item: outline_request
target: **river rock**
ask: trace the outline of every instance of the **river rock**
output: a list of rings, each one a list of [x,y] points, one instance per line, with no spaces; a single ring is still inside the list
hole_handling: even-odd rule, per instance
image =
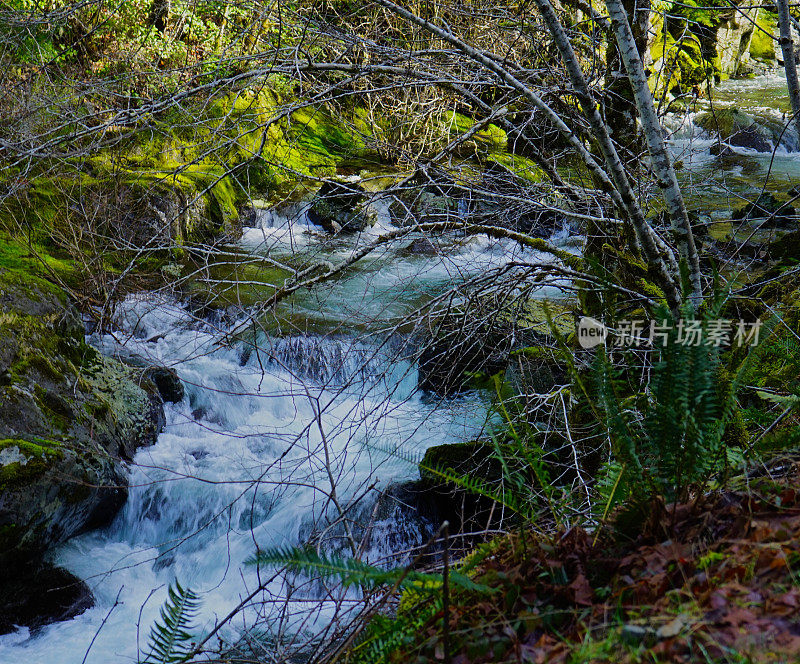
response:
[[[441,192],[432,192],[423,188],[409,190],[390,204],[389,209],[392,224],[399,227],[406,227],[421,223],[439,223],[467,219],[470,215],[469,207],[464,200],[449,196]]]
[[[505,371],[508,361],[512,336],[499,329],[489,331],[472,328],[466,325],[460,328],[455,326],[448,326],[447,330],[442,330],[433,338],[426,341],[420,356],[418,366],[418,384],[420,389],[443,396],[450,396],[462,392],[475,386],[476,379],[490,376]]]
[[[367,207],[367,198],[365,190],[357,182],[326,180],[317,192],[308,211],[308,216],[310,221],[331,233],[337,233],[341,232],[350,233],[360,232],[374,223],[374,215],[369,214]]]
[[[123,364],[105,357],[85,343],[82,319],[61,290],[44,280],[14,269],[0,272],[0,406],[0,568],[5,572],[0,579],[0,597],[10,596],[5,584],[18,575],[18,570],[35,570],[45,551],[74,535],[108,523],[125,501],[126,474],[123,465],[141,446],[153,444],[164,421],[162,402],[154,385]],[[38,589],[30,588],[30,599],[35,601]]]
[[[403,249],[403,253],[407,255],[438,256],[441,252],[440,247],[430,239],[425,237],[414,240]]]
[[[182,401],[185,395],[184,386],[175,370],[168,367],[153,365],[147,358],[132,354],[130,355],[122,355],[118,358],[126,365],[137,370],[133,374],[137,382],[147,389],[155,388],[163,402],[178,403]]]
[[[510,225],[511,229],[528,235],[533,237],[544,238],[550,238],[557,230],[561,229],[564,223],[564,216],[552,210],[537,207],[526,211],[522,211],[514,217],[513,221]]]
[[[765,192],[759,196],[757,200],[736,210],[732,214],[732,220],[761,221],[767,220],[768,226],[785,227],[793,227],[797,225],[797,214],[795,208],[787,203],[778,199],[775,195],[769,192]]]
[[[754,118],[736,108],[717,109],[712,113],[703,113],[696,118],[695,123],[709,134],[718,135],[721,140],[733,146],[748,148],[761,152],[768,152],[772,150],[773,137],[771,132],[766,128],[758,124]]]
[[[183,400],[185,393],[183,384],[180,380],[175,370],[167,367],[148,367],[143,373],[143,377],[145,381],[152,381],[164,402],[178,403]]]
[[[779,260],[787,259],[794,261],[800,256],[800,231],[796,230],[784,234],[769,246],[769,253],[771,258]]]
[[[0,599],[0,634],[11,632],[18,626],[24,626],[33,630],[52,622],[67,620],[80,614],[93,606],[93,597],[87,584],[62,568],[46,566],[36,566],[31,569],[17,574],[3,584],[4,593]]]

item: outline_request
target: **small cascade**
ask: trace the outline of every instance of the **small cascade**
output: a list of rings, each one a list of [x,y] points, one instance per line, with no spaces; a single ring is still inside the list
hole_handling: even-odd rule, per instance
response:
[[[276,368],[285,370],[300,378],[306,379],[318,385],[337,386],[358,383],[368,383],[386,379],[390,375],[396,374],[400,378],[400,370],[412,371],[412,367],[406,356],[412,351],[407,340],[399,338],[387,340],[382,345],[366,344],[345,336],[300,335],[280,338],[263,339],[255,351],[250,345],[243,349],[242,361],[252,367],[267,360]]]
[[[260,208],[255,211],[255,221],[253,227],[244,228],[240,242],[245,248],[256,251],[288,248],[293,249],[306,247],[309,242],[309,234],[315,230],[321,230],[312,224],[308,217],[309,203],[295,203],[275,208]]]
[[[196,629],[207,631],[259,583],[259,570],[245,563],[258,547],[300,545],[312,536],[327,551],[339,551],[336,523],[339,516],[329,497],[332,477],[340,504],[357,507],[347,516],[358,521],[368,556],[376,560],[420,543],[431,528],[396,500],[377,504],[381,492],[417,476],[416,466],[392,455],[393,448],[415,456],[431,445],[478,437],[486,411],[481,399],[466,399],[438,407],[416,394],[414,368],[401,356],[407,341],[401,337],[373,343],[364,338],[305,336],[259,340],[259,353],[243,359],[242,348],[218,343],[225,332],[192,315],[187,307],[151,295],[130,297],[117,308],[115,335],[93,336],[89,341],[108,354],[132,355],[175,368],[186,390],[182,403],[165,405],[167,424],[153,447],[140,449],[131,465],[128,500],[110,527],[74,538],[55,552],[55,562],[88,582],[97,604],[72,620],[46,626],[34,635],[24,630],[0,638],[0,663],[9,664],[55,661],[65,664],[107,664],[136,661],[138,631],[142,647],[173,579],[201,594],[203,602]],[[261,614],[248,609],[219,635],[234,641],[241,629],[260,618],[260,628],[303,629],[309,634],[328,625],[333,608],[319,584],[308,583],[287,601],[271,602],[285,595],[287,580],[280,575],[264,586]],[[281,623],[279,613],[286,608],[295,622]]]

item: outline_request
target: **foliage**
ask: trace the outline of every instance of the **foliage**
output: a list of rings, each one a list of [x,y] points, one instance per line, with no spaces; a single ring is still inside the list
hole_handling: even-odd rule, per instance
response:
[[[257,552],[246,564],[285,567],[288,571],[298,574],[313,574],[318,578],[338,580],[345,587],[358,586],[364,588],[374,588],[390,585],[398,588],[431,589],[438,591],[442,583],[442,575],[431,574],[400,568],[383,569],[354,558],[346,558],[319,553],[313,547],[277,547]],[[466,575],[457,571],[449,571],[449,580],[455,586],[472,591],[485,591],[489,589],[475,583]]]
[[[643,394],[626,396],[620,390],[624,368],[615,368],[607,355],[599,353],[597,367],[597,389],[614,461],[606,467],[607,478],[600,485],[608,489],[610,477],[616,477],[611,484],[614,493],[604,497],[612,503],[621,495],[631,494],[624,488],[647,487],[647,496],[685,497],[688,490],[725,466],[726,460],[724,434],[736,406],[736,397],[743,374],[742,368],[729,381],[722,372],[721,348],[706,342],[709,327],[715,319],[717,307],[697,318],[689,308],[685,308],[679,321],[666,309],[656,313],[656,320],[669,331],[663,345],[656,346],[650,378]],[[696,344],[679,337],[681,330],[703,330]]]
[[[200,604],[200,597],[190,589],[184,589],[177,580],[169,587],[168,597],[160,611],[161,618],[151,628],[149,639],[149,652],[142,664],[176,664],[188,661],[192,654],[194,646],[193,640],[195,636],[190,632],[193,619],[197,616]]]

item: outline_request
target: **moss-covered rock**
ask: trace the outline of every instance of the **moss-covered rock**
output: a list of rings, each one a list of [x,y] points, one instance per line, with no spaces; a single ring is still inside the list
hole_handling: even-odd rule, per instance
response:
[[[774,194],[767,192],[760,195],[757,200],[734,211],[732,215],[732,220],[759,221],[767,221],[771,226],[796,227],[797,219],[795,208],[784,201],[779,200]],[[782,246],[786,246],[785,242]]]
[[[61,290],[44,280],[24,271],[0,267],[0,409],[0,568],[7,571],[35,569],[48,548],[82,531],[107,523],[124,501],[126,476],[122,462],[131,458],[139,446],[153,444],[164,420],[161,401],[150,384],[137,384],[133,370],[99,354],[85,343],[82,320]],[[3,588],[5,574],[0,579],[0,598],[9,596]]]
[[[455,316],[450,320],[444,321],[432,338],[426,340],[419,361],[418,382],[420,389],[443,396],[450,396],[481,385],[488,377],[505,372],[510,351],[514,342],[511,327],[496,320],[486,325],[474,325],[458,320],[461,316]]]
[[[450,523],[451,533],[475,531],[498,526],[503,517],[502,510],[494,511],[495,501],[483,494],[494,492],[502,495],[503,466],[494,443],[482,441],[472,441],[461,443],[440,445],[429,447],[419,465],[422,490],[435,498],[439,518]],[[468,490],[465,485],[478,483],[484,488],[482,492]],[[463,478],[464,482],[455,482],[447,479],[452,476]]]
[[[308,213],[309,218],[313,223],[322,227],[327,231],[333,233],[343,232],[350,233],[359,232],[371,225],[374,220],[367,212],[365,190],[356,181],[342,180],[326,180],[315,195]]]
[[[753,149],[762,152],[771,151],[774,138],[771,131],[766,127],[759,125],[754,118],[735,107],[718,109],[711,113],[703,113],[696,118],[695,123],[711,135],[717,135],[722,140],[733,145]]]
[[[753,26],[758,17],[759,25],[769,22],[768,15],[756,7],[723,7],[709,0],[691,0],[687,2],[675,3],[666,9],[667,21],[663,22],[661,10],[651,13],[651,32],[654,36],[649,55],[652,60],[650,80],[651,89],[658,95],[669,92],[702,94],[707,84],[713,85],[726,78],[750,75],[754,71],[751,56],[764,61],[774,59],[774,52],[768,53],[768,45],[762,40],[766,36]]]
[[[755,59],[770,64],[774,63],[776,56],[774,35],[776,31],[776,25],[777,19],[775,14],[763,8],[759,10],[756,21],[756,27],[753,32],[752,39],[750,43],[750,56]]]

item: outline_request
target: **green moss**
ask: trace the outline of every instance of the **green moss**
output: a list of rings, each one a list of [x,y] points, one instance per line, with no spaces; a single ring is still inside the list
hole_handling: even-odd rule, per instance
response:
[[[0,439],[0,459],[7,460],[0,467],[0,491],[15,488],[30,482],[43,474],[63,458],[63,451],[58,448],[58,443],[42,440],[38,442],[11,438],[13,439]]]
[[[281,288],[293,273],[266,262],[260,263],[244,262],[232,264],[229,258],[217,265],[212,262],[206,277],[200,276],[192,281],[189,290],[195,296],[216,306],[224,306],[235,305],[250,306],[268,299],[275,293],[276,289]]]
[[[653,61],[653,73],[648,81],[651,89],[657,97],[667,92],[679,94],[688,92],[693,86],[702,85],[709,80],[718,80],[726,77],[721,70],[721,60],[717,52],[709,59],[708,54],[704,54],[701,39],[701,24],[707,26],[709,21],[716,21],[714,10],[695,9],[687,5],[680,8],[675,17],[689,13],[689,22],[677,21],[676,25],[670,25],[668,30],[659,19],[654,27],[656,34],[649,50]],[[694,16],[694,12],[703,18],[700,22]],[[689,5],[696,6],[690,0]]]
[[[519,177],[533,183],[540,183],[546,180],[543,170],[533,161],[523,156],[509,153],[496,151],[492,153],[487,157],[487,161],[491,162],[495,162],[512,172]]]
[[[35,289],[56,297],[63,303],[65,299],[65,291],[49,282],[54,276],[63,280],[68,284],[74,282],[76,275],[76,267],[73,261],[53,256],[47,247],[36,243],[28,245],[8,234],[0,232],[0,270],[2,274],[0,282],[20,288]]]
[[[776,15],[762,8],[758,12],[756,23],[756,27],[753,34],[750,46],[750,56],[754,59],[771,62],[776,59],[775,46],[775,42],[772,36],[775,32],[776,28]]]
[[[476,142],[491,152],[505,151],[507,144],[507,135],[505,131],[496,125],[489,124],[473,134],[470,140]],[[453,139],[471,130],[475,126],[475,122],[472,118],[457,112],[449,111],[444,113],[443,123],[445,128]]]

